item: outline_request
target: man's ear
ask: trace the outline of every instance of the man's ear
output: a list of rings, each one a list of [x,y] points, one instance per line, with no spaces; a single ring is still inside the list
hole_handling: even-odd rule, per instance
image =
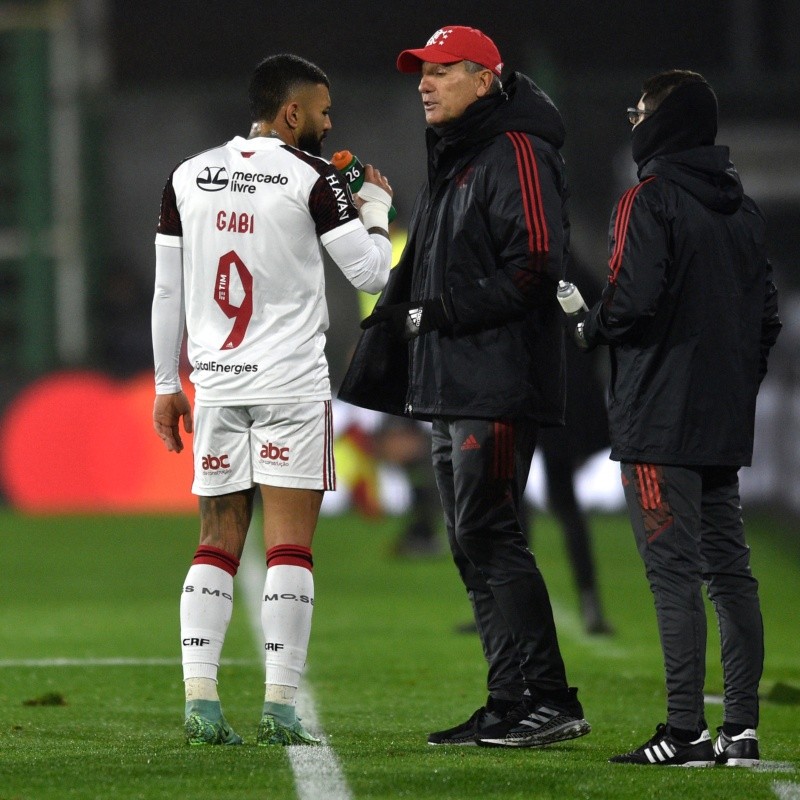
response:
[[[300,123],[300,111],[299,104],[295,102],[289,102],[284,109],[284,115],[287,126],[292,130],[296,129]]]
[[[479,84],[476,87],[476,94],[479,98],[487,95],[493,80],[493,75],[490,70],[485,70],[478,73]]]

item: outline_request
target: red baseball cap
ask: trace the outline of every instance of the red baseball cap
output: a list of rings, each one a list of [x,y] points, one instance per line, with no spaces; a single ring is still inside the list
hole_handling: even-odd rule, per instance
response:
[[[422,62],[445,64],[468,60],[476,63],[490,70],[499,78],[503,66],[502,59],[496,46],[492,40],[478,29],[462,26],[445,26],[436,31],[427,42],[424,48],[404,50],[397,58],[397,70],[406,73],[420,72]]]

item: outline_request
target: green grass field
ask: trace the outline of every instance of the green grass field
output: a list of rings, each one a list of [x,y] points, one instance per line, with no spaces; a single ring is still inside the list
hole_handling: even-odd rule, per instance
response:
[[[513,798],[682,798],[748,799],[800,797],[800,699],[800,541],[766,517],[748,520],[754,570],[760,580],[767,648],[760,736],[765,769],[679,770],[609,765],[606,757],[642,743],[665,717],[662,667],[651,599],[626,521],[617,515],[594,518],[595,546],[608,614],[617,631],[614,637],[594,638],[583,635],[561,536],[548,516],[537,518],[534,551],[549,584],[571,683],[578,686],[593,733],[583,739],[537,750],[428,747],[426,733],[460,722],[485,700],[485,669],[477,637],[454,632],[469,616],[468,602],[448,557],[404,561],[388,555],[401,521],[368,522],[353,516],[322,519],[315,544],[316,604],[307,678],[319,722],[340,771],[309,785],[294,782],[299,754],[253,745],[263,694],[263,668],[239,574],[234,615],[225,648],[219,687],[227,717],[247,743],[239,748],[189,748],[182,741],[183,700],[178,638],[178,600],[183,579],[196,543],[196,521],[190,517],[23,517],[0,511],[3,572],[0,587],[0,800],[167,798],[246,800],[258,798],[412,798],[509,800]],[[707,693],[722,693],[715,623],[710,626]],[[721,723],[721,706],[708,704],[711,730]]]

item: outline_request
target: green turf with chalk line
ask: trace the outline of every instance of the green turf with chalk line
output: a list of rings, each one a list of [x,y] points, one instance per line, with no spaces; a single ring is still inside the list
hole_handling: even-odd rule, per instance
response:
[[[534,549],[551,591],[570,680],[578,686],[593,733],[582,739],[536,750],[428,747],[426,733],[461,722],[485,699],[485,671],[477,637],[454,632],[470,616],[466,597],[448,557],[403,561],[389,555],[403,520],[366,521],[355,516],[322,519],[315,544],[315,614],[307,677],[320,721],[353,800],[406,797],[432,800],[565,798],[774,800],[782,792],[800,792],[800,548],[787,525],[763,515],[747,519],[755,572],[760,581],[767,647],[760,739],[767,770],[637,768],[607,764],[606,757],[642,744],[665,714],[662,669],[651,598],[625,518],[615,515],[594,517],[595,547],[608,615],[618,633],[607,639],[583,635],[563,543],[554,522],[544,514],[535,520]],[[246,740],[242,747],[190,748],[182,739],[183,700],[178,641],[179,592],[197,537],[195,519],[181,516],[24,517],[0,510],[3,573],[0,592],[0,800],[131,799],[247,800],[298,797],[290,759],[284,749],[255,747],[255,734],[263,698],[263,670],[240,583],[220,677],[220,690],[227,719]],[[713,619],[709,627],[708,692],[720,695],[722,684]],[[720,723],[721,707],[708,705],[711,730]]]

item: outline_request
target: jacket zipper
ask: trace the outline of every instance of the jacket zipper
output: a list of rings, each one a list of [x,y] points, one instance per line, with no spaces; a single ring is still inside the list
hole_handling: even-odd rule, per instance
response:
[[[431,211],[434,207],[434,203],[438,195],[442,192],[445,185],[445,180],[441,178],[438,182],[434,181],[434,183],[428,182],[428,196],[424,208],[424,235],[422,239],[422,245],[424,251],[427,245],[428,235],[431,224]],[[409,399],[411,395],[413,382],[412,379],[413,372],[414,350],[413,343],[409,343],[408,380],[408,390],[404,413],[408,416],[413,416],[413,405]],[[416,265],[416,251],[414,254],[415,258],[412,262],[412,276],[410,293],[413,294],[414,280],[414,268]],[[416,232],[419,234],[419,227]],[[413,299],[409,295],[409,300]]]

